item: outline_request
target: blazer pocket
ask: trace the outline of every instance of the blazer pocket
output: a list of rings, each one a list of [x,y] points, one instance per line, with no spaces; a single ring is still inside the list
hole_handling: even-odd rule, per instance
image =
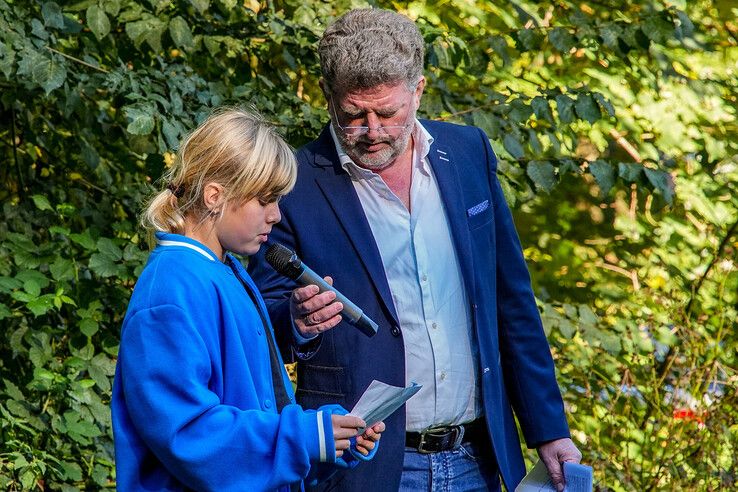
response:
[[[467,216],[469,229],[474,230],[487,224],[493,220],[493,206],[490,200],[485,200],[467,209]]]
[[[299,374],[297,393],[299,395],[322,397],[342,398],[346,395],[345,367],[322,366],[309,364],[304,364]]]

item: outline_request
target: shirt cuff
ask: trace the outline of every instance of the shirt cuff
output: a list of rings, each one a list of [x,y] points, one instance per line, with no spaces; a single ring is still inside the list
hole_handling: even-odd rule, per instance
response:
[[[305,345],[315,340],[320,334],[316,334],[311,337],[306,337],[301,334],[297,328],[294,322],[290,317],[293,335],[295,342],[298,347]]]

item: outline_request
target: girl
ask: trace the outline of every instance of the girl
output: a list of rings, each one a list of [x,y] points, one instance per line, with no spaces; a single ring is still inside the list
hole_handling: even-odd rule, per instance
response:
[[[302,479],[328,475],[336,465],[346,467],[373,455],[384,424],[378,424],[354,440],[364,422],[335,405],[308,412],[297,405],[273,337],[262,298],[240,262],[226,252],[253,255],[267,239],[273,225],[281,219],[277,201],[295,185],[296,165],[291,149],[261,118],[243,110],[225,110],[211,116],[183,142],[174,165],[165,178],[168,187],[153,198],[142,217],[145,227],[156,232],[157,245],[135,287],[123,325],[112,400],[118,489],[123,490],[215,490],[220,491],[299,490]]]

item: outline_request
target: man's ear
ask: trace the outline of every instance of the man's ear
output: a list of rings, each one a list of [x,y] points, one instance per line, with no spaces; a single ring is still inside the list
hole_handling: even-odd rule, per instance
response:
[[[330,100],[329,95],[327,91],[325,82],[322,76],[319,80],[319,86],[323,94],[326,101],[327,102]]]
[[[414,100],[416,105],[416,109],[419,108],[421,99],[424,91],[425,83],[426,85],[426,80],[424,76],[421,76],[421,77],[416,87],[414,95]]]
[[[224,197],[224,190],[223,186],[218,183],[213,182],[209,182],[204,186],[203,193],[203,200],[204,204],[208,209],[210,211],[217,210],[222,202]]]

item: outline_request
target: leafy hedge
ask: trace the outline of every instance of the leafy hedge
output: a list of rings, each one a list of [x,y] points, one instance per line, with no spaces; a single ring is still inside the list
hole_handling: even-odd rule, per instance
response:
[[[602,490],[713,489],[733,487],[738,476],[734,457],[738,449],[736,352],[738,172],[736,106],[738,60],[736,10],[729,1],[642,1],[471,2],[449,0],[397,4],[378,1],[372,5],[399,9],[417,20],[426,39],[428,86],[421,110],[430,117],[482,126],[500,155],[505,193],[515,209],[574,432]],[[148,252],[136,217],[182,137],[216,105],[252,104],[267,115],[295,147],[314,137],[327,119],[318,85],[319,73],[315,45],[328,21],[359,2],[192,0],[86,0],[70,3],[0,0],[0,181],[4,220],[0,224],[0,321],[6,335],[0,342],[0,487],[9,490],[72,490],[114,487],[112,439],[108,404],[121,322],[131,290]]]

